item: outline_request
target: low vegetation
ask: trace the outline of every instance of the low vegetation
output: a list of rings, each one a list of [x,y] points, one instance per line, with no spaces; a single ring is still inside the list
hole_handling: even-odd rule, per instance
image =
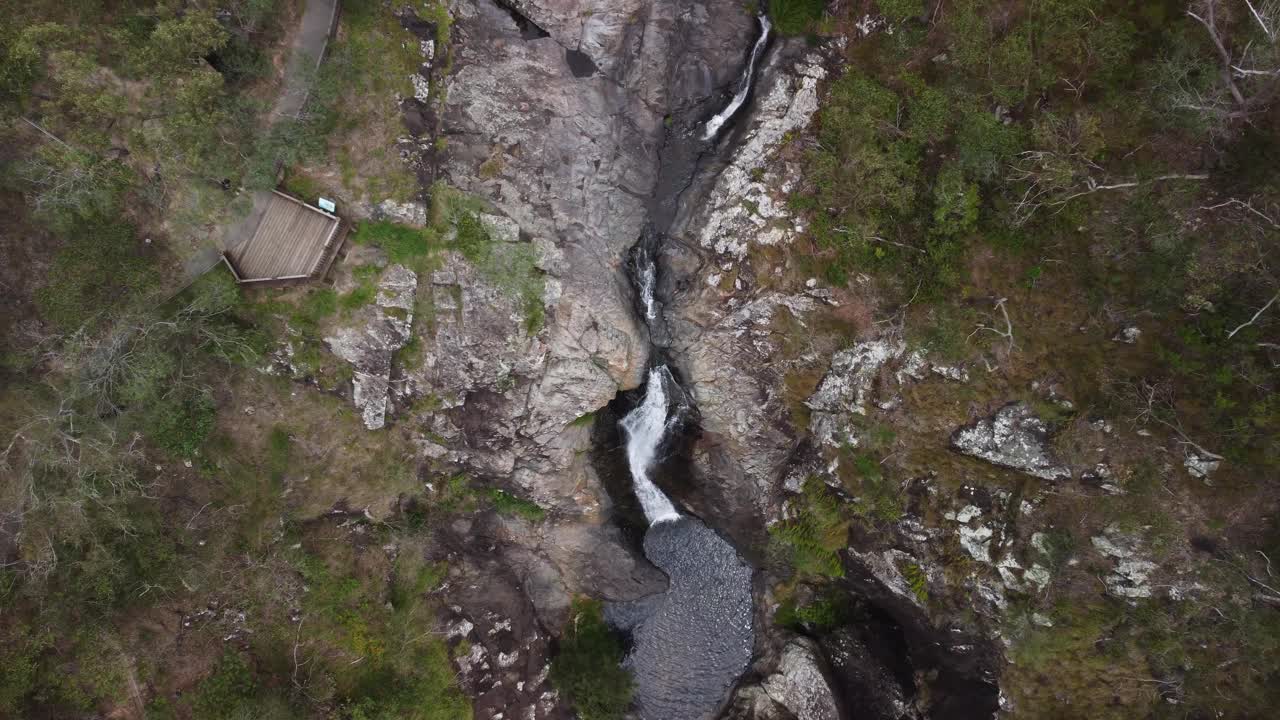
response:
[[[851,39],[842,69],[827,82],[811,137],[792,138],[783,152],[803,163],[802,179],[788,201],[808,223],[806,236],[791,260],[859,299],[872,287],[882,300],[875,331],[896,327],[934,362],[966,366],[972,379],[904,389],[902,409],[871,413],[902,435],[881,443],[866,426],[857,445],[832,451],[844,492],[831,506],[807,484],[770,542],[797,572],[777,588],[780,597],[806,598],[832,584],[821,532],[847,520],[874,537],[911,508],[927,526],[938,522],[932,498],[962,498],[967,490],[998,492],[1014,509],[1027,497],[1042,503],[1028,519],[1010,508],[1002,522],[1043,533],[1036,557],[1054,576],[1046,591],[1009,587],[1010,664],[1000,684],[1018,714],[1039,717],[1250,716],[1274,704],[1275,647],[1280,646],[1273,591],[1262,591],[1274,543],[1275,471],[1280,455],[1275,336],[1279,285],[1275,264],[1280,195],[1275,133],[1280,87],[1276,4],[1223,0],[1144,4],[1090,0],[949,1],[882,0],[791,25],[805,3],[778,3],[779,31],[823,35],[830,24]],[[1026,400],[1057,434],[1055,449],[1069,457],[1098,442],[1082,430],[1098,418],[1108,418],[1109,489],[1059,484],[1052,487],[957,461],[945,448],[945,432],[1012,398]],[[1125,533],[1160,570],[1200,589],[1192,597],[1116,600],[1097,593],[1115,563],[1098,559],[1089,539],[1105,531]],[[898,567],[915,597],[936,615],[974,568],[959,547]],[[804,632],[822,633],[823,605],[812,601],[780,609],[778,621]],[[1182,472],[1189,453],[1223,462],[1207,481]],[[817,381],[794,371],[787,388],[800,404]],[[1130,345],[1118,333],[1131,326],[1141,331]],[[938,569],[952,588],[929,584]],[[865,36],[856,27],[888,23]]]
[[[260,372],[286,338],[303,373],[337,384],[342,373],[320,348],[321,328],[335,316],[373,300],[374,276],[356,269],[357,290],[342,295],[327,287],[257,293],[248,299],[220,268],[190,283],[186,267],[223,221],[246,209],[239,189],[275,186],[277,162],[299,166],[325,157],[346,124],[380,112],[387,135],[400,132],[395,102],[352,102],[351,88],[383,93],[363,81],[376,76],[405,84],[418,63],[419,48],[383,3],[344,3],[342,41],[316,76],[285,78],[285,29],[296,20],[301,3],[242,0],[219,4],[163,1],[148,4],[0,2],[7,20],[0,30],[0,201],[6,213],[5,315],[0,394],[0,717],[146,716],[156,718],[295,718],[464,720],[472,716],[444,642],[431,631],[444,567],[430,562],[430,527],[402,528],[398,518],[348,532],[322,515],[342,496],[384,486],[391,496],[421,487],[395,437],[367,449],[348,406]],[[370,191],[401,198],[417,186],[393,152],[380,166],[359,146],[351,157],[360,168],[385,173],[357,181]],[[309,86],[309,102],[297,116],[271,125],[266,108],[289,82]],[[505,495],[492,501],[505,511],[535,518],[537,506]],[[310,197],[324,189],[303,173],[294,173],[289,187]],[[407,71],[394,77],[384,72],[393,59]],[[377,539],[370,550],[355,539]]]
[[[530,242],[502,242],[495,238],[483,219],[486,207],[481,201],[438,182],[431,190],[432,201],[429,224],[421,229],[389,221],[363,222],[352,236],[353,243],[374,245],[385,251],[391,261],[402,263],[422,273],[437,266],[439,251],[455,250],[471,262],[487,281],[498,287],[516,302],[525,317],[525,330],[532,334],[540,330],[545,320],[543,298],[545,275],[537,266],[538,258],[536,247]]]
[[[792,570],[801,578],[829,578],[842,577],[845,572],[838,552],[846,547],[850,519],[844,503],[818,479],[811,478],[805,483],[802,495],[793,499],[790,519],[779,522],[770,528],[770,555]]]
[[[633,683],[630,672],[622,667],[623,649],[620,640],[605,623],[600,602],[578,598],[574,600],[570,612],[570,618],[560,639],[560,650],[552,662],[550,678],[557,689],[571,702],[579,717],[585,720],[621,720],[632,701]]]

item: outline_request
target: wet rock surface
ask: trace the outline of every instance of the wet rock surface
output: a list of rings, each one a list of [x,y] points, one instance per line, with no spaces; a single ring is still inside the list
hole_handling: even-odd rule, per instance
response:
[[[1054,457],[1048,445],[1048,430],[1044,423],[1026,403],[1011,403],[1002,408],[989,418],[981,419],[969,426],[956,430],[951,439],[952,447],[964,454],[979,458],[1000,466],[1010,468],[1044,480],[1061,480],[1071,477],[1071,471]]]
[[[830,682],[820,650],[813,642],[805,638],[798,638],[788,643],[783,651],[777,672],[763,682],[763,688],[770,698],[787,709],[798,720],[840,720],[843,716]]]

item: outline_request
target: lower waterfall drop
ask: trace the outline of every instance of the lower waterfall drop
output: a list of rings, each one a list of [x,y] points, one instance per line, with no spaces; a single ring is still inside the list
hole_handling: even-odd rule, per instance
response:
[[[666,366],[658,366],[649,371],[644,401],[624,417],[621,423],[627,439],[627,455],[635,492],[650,525],[676,519],[680,516],[670,501],[652,481],[649,476],[649,471],[653,464],[662,441],[675,418],[669,418],[668,399],[666,389],[668,381],[675,382]]]

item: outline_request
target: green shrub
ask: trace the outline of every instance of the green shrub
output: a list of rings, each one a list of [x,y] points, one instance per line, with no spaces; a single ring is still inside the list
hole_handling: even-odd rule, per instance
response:
[[[921,143],[935,143],[945,139],[952,115],[951,103],[943,92],[927,84],[918,76],[907,74],[902,77],[904,84],[911,90],[907,102],[907,127],[913,139]]]
[[[388,663],[374,665],[363,674],[351,699],[344,704],[338,714],[344,720],[472,720],[472,711],[468,698],[456,685],[454,668],[447,648],[439,638],[429,638],[415,645],[414,649],[394,664]]]
[[[177,391],[159,400],[148,411],[143,425],[144,434],[162,448],[179,457],[189,457],[197,453],[213,429],[216,419],[216,406],[211,395],[205,391],[187,388]]]
[[[554,685],[572,703],[581,720],[620,720],[630,705],[633,692],[633,680],[629,671],[622,667],[623,651],[622,643],[604,621],[600,601],[575,598],[571,607],[571,617],[560,639],[559,651],[552,661],[550,677]]]
[[[490,489],[487,494],[495,510],[504,515],[517,515],[534,522],[538,522],[545,518],[546,511],[540,506],[534,502],[520,498],[498,489]]]
[[[834,592],[829,592],[806,604],[798,607],[791,602],[782,603],[774,618],[776,624],[802,631],[821,633],[835,628],[847,621],[848,612],[844,599]]]
[[[978,188],[974,183],[966,182],[959,167],[954,164],[948,164],[938,175],[933,189],[934,209],[932,230],[939,235],[952,236],[963,234],[971,230],[977,222],[979,206]]]
[[[783,35],[802,35],[813,30],[815,24],[824,16],[827,0],[768,0],[768,13],[777,32]]]
[[[914,563],[908,563],[900,568],[902,574],[916,598],[922,603],[927,604],[929,599],[927,580],[927,576],[921,567]]]
[[[849,523],[840,500],[818,479],[810,478],[805,484],[802,495],[793,499],[793,517],[769,528],[771,555],[785,563],[801,576],[842,577],[845,572],[838,552],[846,546]]]
[[[901,23],[909,20],[921,18],[924,14],[924,0],[877,0],[877,5],[883,15],[893,23]]]
[[[201,681],[196,690],[192,704],[194,717],[198,720],[221,720],[230,716],[234,709],[253,696],[256,685],[251,668],[239,653],[233,650],[228,650],[222,655],[211,674]]]
[[[5,668],[0,674],[0,714],[16,718],[22,716],[21,710],[31,695],[36,691],[39,679],[40,657],[52,644],[53,639],[50,635],[35,632],[27,626],[19,624],[14,627],[6,628],[4,635],[0,635],[4,641],[0,646],[0,667]]]
[[[1003,175],[1009,162],[1022,146],[1022,133],[1018,128],[1005,124],[991,111],[979,106],[971,106],[962,114],[956,136],[958,162],[966,178],[981,182],[991,180]]]

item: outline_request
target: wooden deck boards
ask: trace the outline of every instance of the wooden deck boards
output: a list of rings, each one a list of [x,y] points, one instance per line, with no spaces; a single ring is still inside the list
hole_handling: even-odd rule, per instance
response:
[[[228,253],[243,281],[303,277],[313,275],[326,257],[337,230],[339,222],[337,218],[280,193],[274,191],[260,222],[250,238]]]

